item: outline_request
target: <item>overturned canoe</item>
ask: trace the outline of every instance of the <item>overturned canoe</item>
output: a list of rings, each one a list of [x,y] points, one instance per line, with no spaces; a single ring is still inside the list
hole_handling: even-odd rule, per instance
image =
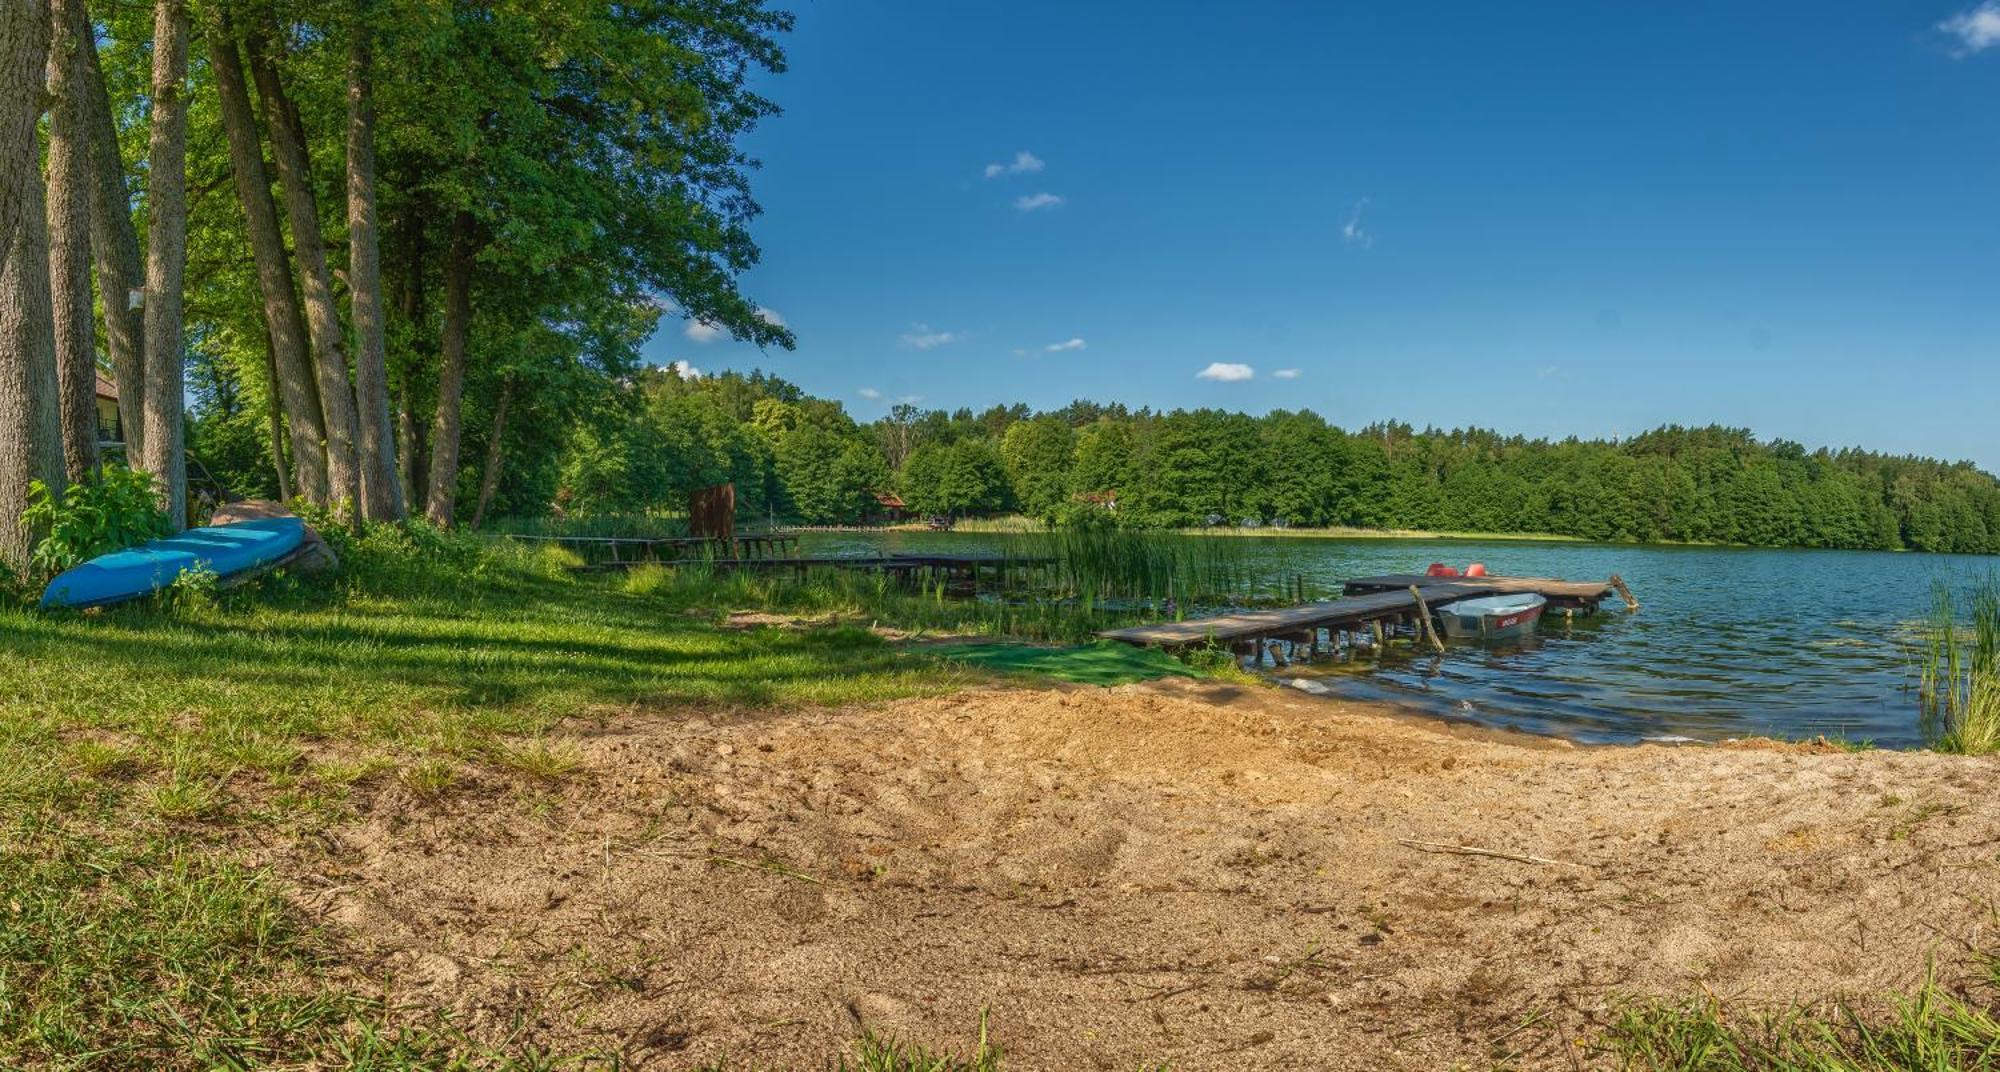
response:
[[[132,548],[101,555],[60,574],[49,583],[39,604],[43,607],[85,608],[112,604],[147,595],[172,585],[184,571],[206,568],[223,578],[269,565],[299,549],[305,537],[305,524],[298,517],[275,517],[193,529]]]

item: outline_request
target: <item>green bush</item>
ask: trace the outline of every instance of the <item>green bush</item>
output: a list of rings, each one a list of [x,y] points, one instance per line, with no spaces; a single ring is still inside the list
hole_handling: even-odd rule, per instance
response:
[[[176,529],[166,512],[159,507],[152,475],[111,463],[85,481],[70,485],[62,494],[53,493],[43,482],[35,481],[30,486],[29,506],[21,521],[34,530],[48,532],[32,553],[33,569],[46,574],[59,573],[89,559],[171,534]]]

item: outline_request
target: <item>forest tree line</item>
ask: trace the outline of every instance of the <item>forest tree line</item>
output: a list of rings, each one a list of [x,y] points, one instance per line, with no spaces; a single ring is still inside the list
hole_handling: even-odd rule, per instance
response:
[[[914,516],[1022,514],[1055,522],[1096,521],[1146,527],[1229,525],[1345,526],[1463,532],[1542,533],[1612,541],[1701,541],[1752,545],[2000,553],[2000,482],[1973,465],[1852,450],[1811,450],[1787,441],[1761,441],[1744,429],[1664,427],[1623,441],[1525,439],[1477,429],[1441,431],[1392,422],[1346,431],[1303,409],[1256,416],[1210,409],[1165,412],[1083,402],[1038,414],[1019,404],[953,412],[899,405],[871,424],[857,423],[837,402],[814,398],[780,378],[760,373],[685,377],[670,369],[645,369],[607,386],[604,404],[567,431],[545,427],[512,448],[496,493],[495,514],[588,516],[679,510],[693,489],[731,481],[747,519],[848,525],[886,517],[878,493],[895,493]],[[254,469],[253,437],[245,428],[236,455]]]
[[[750,84],[785,67],[779,40],[793,20],[758,0],[126,0],[9,0],[0,6],[0,574],[25,570],[38,538],[27,504],[102,480],[106,461],[148,474],[170,526],[203,521],[203,492],[256,490],[359,520],[458,523],[486,507],[517,438],[532,458],[540,439],[588,420],[663,316],[692,319],[759,346],[790,348],[791,332],[738,289],[737,279],[758,257],[743,135],[778,108]],[[260,458],[251,479],[204,453],[246,447]],[[118,420],[100,422],[93,393],[100,374],[116,384]]]

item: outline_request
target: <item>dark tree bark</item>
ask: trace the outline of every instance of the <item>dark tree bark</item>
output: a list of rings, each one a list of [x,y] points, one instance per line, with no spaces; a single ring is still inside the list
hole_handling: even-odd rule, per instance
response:
[[[425,504],[428,487],[428,425],[420,416],[420,397],[414,369],[420,364],[426,316],[422,212],[420,206],[406,216],[402,229],[405,264],[399,302],[404,322],[411,326],[412,353],[405,355],[401,363],[398,417],[399,455],[405,464],[404,483],[406,499],[415,508]]]
[[[449,527],[454,521],[462,414],[462,397],[470,319],[470,293],[473,265],[474,220],[469,212],[461,210],[454,218],[445,274],[445,306],[440,345],[437,409],[432,434],[427,515],[436,524]]]
[[[143,468],[153,473],[160,483],[161,502],[176,529],[186,525],[187,503],[183,416],[184,397],[183,291],[187,243],[186,100],[188,12],[185,0],[158,0],[155,10],[152,101],[148,172],[148,244],[144,315],[146,365],[143,416]]]
[[[60,417],[58,409],[44,190],[39,168],[38,122],[47,100],[45,80],[50,28],[48,4],[42,0],[10,0],[0,7],[0,564],[17,571],[26,570],[37,534],[20,524],[31,481],[40,480],[59,492],[64,486]]]
[[[325,431],[327,469],[332,498],[358,505],[361,491],[356,445],[356,420],[354,394],[348,374],[343,335],[334,296],[301,123],[285,90],[271,50],[275,28],[261,25],[247,36],[248,56],[263,107],[266,132],[269,136],[289,218]]]
[[[84,69],[79,97],[93,169],[91,216],[92,248],[105,324],[105,341],[119,393],[120,426],[127,462],[136,465],[142,456],[146,364],[143,337],[143,317],[136,295],[145,284],[140,250],[132,215],[130,196],[107,89],[99,63],[94,34],[86,33],[80,42]]]
[[[355,370],[360,475],[363,515],[374,520],[400,520],[407,514],[395,464],[395,434],[391,424],[388,389],[376,195],[372,79],[367,3],[358,4],[350,51],[348,77],[347,184],[349,243],[348,279],[356,339]]]
[[[495,494],[504,463],[504,440],[511,403],[515,390],[515,379],[510,375],[503,378],[495,405],[481,483],[470,527],[476,529],[482,524]]]
[[[287,462],[284,446],[284,423],[279,395],[274,385],[266,389],[269,447],[281,502],[290,502],[294,495],[290,471]],[[275,354],[267,335],[266,358],[267,384],[275,384],[277,377]]]
[[[96,468],[98,457],[94,312],[91,272],[91,202],[93,173],[87,123],[82,98],[86,76],[81,41],[92,32],[82,0],[55,0],[51,6],[52,34],[47,80],[51,96],[48,129],[47,173],[50,279],[64,464],[70,482],[84,481]]]
[[[324,506],[333,503],[326,461],[324,419],[288,259],[263,160],[259,134],[249,98],[237,42],[219,4],[209,4],[205,11],[205,27],[211,66],[229,147],[236,191],[245,215],[247,235],[256,271],[273,370],[272,390],[288,417],[299,492],[310,502]]]

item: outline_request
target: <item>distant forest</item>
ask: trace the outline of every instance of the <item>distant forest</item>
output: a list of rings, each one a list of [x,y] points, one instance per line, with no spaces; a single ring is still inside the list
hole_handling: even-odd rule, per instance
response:
[[[466,457],[476,460],[462,474],[467,489],[490,487],[493,516],[600,515],[679,510],[691,489],[733,481],[744,517],[824,525],[880,520],[884,493],[898,496],[911,515],[989,516],[1015,512],[1055,522],[1162,527],[1254,524],[1553,534],[1609,541],[1705,541],[1752,545],[2000,553],[2000,481],[1971,464],[1760,440],[1743,428],[1666,426],[1623,441],[1526,439],[1481,429],[1435,430],[1393,422],[1344,431],[1305,409],[1254,416],[1212,409],[1157,411],[1083,401],[1039,414],[1022,405],[948,411],[901,405],[869,424],[775,376],[731,373],[685,378],[666,368],[606,381],[601,405],[563,407],[574,420],[517,419],[505,453],[484,450],[481,415],[469,412]],[[273,483],[256,415],[211,389],[194,427],[197,456],[252,490]]]

